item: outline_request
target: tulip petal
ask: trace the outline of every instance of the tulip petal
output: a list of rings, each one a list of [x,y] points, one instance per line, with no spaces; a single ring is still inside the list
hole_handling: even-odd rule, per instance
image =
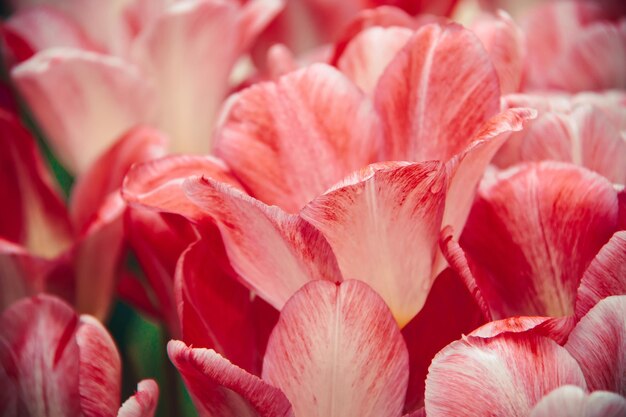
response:
[[[387,28],[373,27],[363,31],[352,39],[339,59],[337,67],[367,94],[372,94],[380,77],[387,66],[395,56],[406,44],[413,32],[409,28],[393,27]]]
[[[187,347],[182,341],[169,341],[168,346],[168,355],[183,377],[201,417],[217,416],[226,417],[293,417],[291,405],[283,393],[278,389],[232,364],[213,350]]]
[[[91,316],[83,315],[80,320],[75,337],[80,353],[79,388],[82,411],[86,417],[115,416],[119,407],[121,379],[121,360],[115,344],[105,328],[101,323]]]
[[[256,307],[257,301],[250,291],[237,281],[236,276],[229,266],[221,241],[209,243],[205,237],[191,246],[181,255],[176,274],[176,298],[184,343],[199,347],[211,348],[221,355],[228,358],[234,364],[253,374],[260,374],[262,360],[261,349],[257,344],[258,339],[265,345],[271,329],[278,317],[278,313],[269,307],[270,314],[264,314]],[[263,325],[265,321],[271,321],[270,325]]]
[[[80,230],[87,225],[111,193],[118,192],[122,185],[123,180],[128,171],[133,164],[151,160],[161,156],[165,153],[166,140],[160,133],[149,128],[137,128],[130,131],[123,136],[99,158],[93,164],[85,173],[78,178],[73,186],[70,201],[70,211],[75,229]]]
[[[42,51],[49,48],[58,47],[65,47],[93,51],[97,53],[100,49],[87,35],[78,24],[69,17],[60,11],[52,7],[41,5],[25,9],[15,14],[5,23],[5,27],[22,38],[34,52]]]
[[[185,182],[184,186],[188,197],[217,222],[230,260],[234,269],[249,286],[271,305],[280,310],[286,301],[303,285],[312,280],[321,279],[337,281],[342,279],[335,257],[329,244],[319,231],[298,216],[285,213],[277,207],[267,206],[232,187],[207,178],[191,178]]]
[[[626,231],[621,231],[615,233],[609,241],[598,253],[585,272],[581,281],[578,291],[576,302],[576,317],[579,318],[583,316],[595,305],[601,300],[612,295],[626,295]]]
[[[0,218],[0,236],[24,247],[33,255],[52,259],[70,246],[72,236],[65,206],[37,148],[36,144],[29,132],[19,124],[17,117],[0,110],[0,148],[4,151],[0,152],[0,199],[2,203],[2,214]]]
[[[283,76],[276,82],[261,83],[243,91],[233,99],[225,120],[218,133],[217,154],[223,158],[233,170],[238,178],[250,189],[252,195],[269,205],[276,205],[293,213],[348,174],[374,161],[380,135],[380,129],[377,117],[368,98],[342,74],[328,65],[315,64],[306,68]]]
[[[299,417],[319,417],[355,416],[397,417],[401,415],[407,383],[408,353],[398,328],[383,300],[363,282],[349,281],[339,284],[323,281],[316,281],[305,286],[288,301],[270,338],[263,365],[263,378],[283,391],[294,407],[294,413]]]
[[[387,304],[401,327],[408,323],[422,307],[434,278],[432,268],[438,245],[438,239],[445,198],[445,172],[439,162],[428,162],[420,164],[405,164],[393,163],[372,165],[353,175],[336,186],[329,192],[317,198],[303,209],[301,216],[323,233],[333,249],[344,277],[364,281],[380,294]]]
[[[579,366],[566,350],[550,339],[526,333],[505,333],[489,339],[474,337],[466,337],[447,346],[433,359],[426,382],[426,394],[425,405],[426,413],[429,417],[450,416],[482,416],[491,415],[519,417],[527,416],[532,408],[543,396],[559,386],[566,384],[578,385],[585,388],[585,379]]]
[[[542,398],[532,410],[529,417],[551,417],[557,415],[561,417],[618,417],[626,415],[626,399],[614,393],[603,391],[596,391],[589,394],[586,393],[579,387],[568,385],[556,389]]]
[[[520,315],[555,317],[573,315],[576,292],[583,273],[599,250],[609,239],[617,225],[617,197],[613,186],[604,178],[590,171],[572,165],[551,162],[521,165],[501,173],[492,182],[483,184],[461,239],[461,245],[482,273],[475,275],[478,286],[496,318]],[[576,248],[576,256],[572,256],[572,248]]]
[[[626,314],[626,295],[609,297],[601,301],[585,315],[571,333],[565,347],[579,363],[584,373],[590,390],[606,390],[616,392],[623,396],[626,395],[626,386],[623,381],[626,373]]]
[[[74,173],[82,173],[115,141],[126,131],[138,123],[150,121],[152,112],[149,88],[135,68],[115,57],[67,48],[54,48],[42,52],[13,69],[11,77],[50,140],[55,153],[64,165]]]
[[[36,416],[57,415],[76,416],[81,415],[79,390],[79,347],[74,337],[78,324],[78,318],[68,305],[53,297],[47,296],[39,296],[22,300],[5,310],[0,318],[0,364],[4,371],[0,385],[1,391],[11,390],[17,395],[13,403],[0,404],[1,415],[31,415]]]
[[[454,24],[444,25],[427,25],[416,32],[401,52],[396,55],[379,81],[375,94],[376,105],[382,117],[386,140],[382,153],[382,160],[399,160],[422,161],[432,159],[446,161],[466,147],[480,126],[498,112],[500,93],[497,75],[489,57],[482,45],[472,32]]]
[[[148,379],[140,382],[137,387],[137,391],[133,396],[126,400],[118,412],[117,417],[153,417],[156,410],[159,392],[158,385],[152,380]]]
[[[122,191],[124,199],[131,205],[149,209],[159,212],[178,214],[193,222],[201,222],[206,216],[198,207],[187,198],[182,189],[182,184],[186,178],[194,176],[208,177],[237,187],[241,187],[224,162],[211,156],[199,156],[177,155],[163,158],[136,165],[130,169],[125,178]]]

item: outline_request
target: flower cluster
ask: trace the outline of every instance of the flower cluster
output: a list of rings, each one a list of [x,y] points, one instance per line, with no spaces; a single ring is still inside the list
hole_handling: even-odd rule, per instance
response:
[[[623,1],[404,0],[13,0],[0,29],[4,77],[0,87],[0,416],[141,417],[168,415],[158,403],[179,395],[176,378],[181,378],[199,416],[216,417],[621,416],[626,415],[626,11]],[[132,382],[123,370],[132,365],[108,318],[120,300],[164,327],[171,371],[167,389],[142,373]],[[122,404],[122,393],[130,382],[137,392]]]

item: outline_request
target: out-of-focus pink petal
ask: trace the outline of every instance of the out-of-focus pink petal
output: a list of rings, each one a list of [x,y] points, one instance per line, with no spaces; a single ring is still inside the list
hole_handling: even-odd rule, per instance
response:
[[[364,283],[357,281],[347,281],[340,284],[324,281],[316,281],[306,285],[289,300],[283,309],[279,320],[270,337],[263,365],[263,378],[283,391],[294,407],[294,412],[298,417],[329,416],[360,416],[395,417],[400,415],[403,407],[408,377],[408,353],[399,330],[389,310],[382,299]]]
[[[0,155],[0,201],[2,201],[2,214],[0,218],[0,237],[21,245],[34,255],[52,259],[69,247],[72,237],[65,207],[33,139],[29,132],[21,126],[16,116],[0,110],[0,147],[2,151]]]
[[[348,174],[374,161],[379,144],[381,131],[379,121],[368,98],[352,83],[336,69],[322,64],[316,64],[282,77],[276,82],[261,83],[241,92],[232,102],[225,120],[217,135],[217,154],[222,157],[256,198],[270,205],[277,205],[290,212],[296,212],[307,203]]]
[[[137,391],[133,396],[126,400],[118,412],[117,417],[153,417],[156,410],[158,400],[159,392],[158,386],[155,381],[148,379],[140,382],[137,387]]]
[[[290,72],[295,71],[298,67],[295,56],[293,54],[285,45],[279,44],[274,44],[268,51],[266,60],[267,62],[267,70],[271,79],[275,80],[284,75]]]
[[[401,328],[410,321],[422,307],[434,278],[432,267],[437,252],[439,233],[444,206],[446,183],[445,171],[439,162],[427,162],[419,164],[383,163],[372,165],[354,174],[337,185],[330,191],[314,200],[302,210],[301,216],[323,233],[334,251],[343,275],[347,279],[357,279],[365,282],[380,294],[387,304]]]
[[[57,9],[46,5],[43,5],[25,9],[15,14],[5,23],[5,27],[21,37],[32,49],[34,53],[40,51],[54,47],[66,47],[100,52],[101,50],[86,34],[80,26],[72,19]]]
[[[616,392],[623,396],[626,395],[626,386],[623,381],[626,373],[626,314],[626,295],[608,297],[601,301],[585,315],[571,333],[565,347],[578,362],[582,369],[590,390],[606,390]]]
[[[125,175],[133,164],[151,160],[164,155],[167,140],[157,131],[142,127],[131,130],[124,135],[100,157],[95,162],[84,174],[79,177],[73,186],[70,202],[70,211],[75,229],[80,230],[86,226],[112,192],[119,192]]]
[[[264,299],[280,310],[286,301],[303,285],[311,280],[322,279],[336,281],[341,281],[342,277],[335,257],[329,244],[320,232],[297,215],[291,215],[274,206],[268,206],[230,186],[207,178],[193,178],[186,181],[184,185],[187,196],[204,211],[215,220],[221,232],[228,255],[234,269],[243,280]]]
[[[428,417],[449,416],[477,416],[486,415],[527,416],[531,409],[543,396],[561,385],[570,384],[586,388],[585,379],[580,367],[568,352],[551,339],[526,333],[505,333],[492,338],[466,337],[447,346],[433,359],[426,382],[425,407]]]
[[[169,341],[168,346],[168,355],[181,374],[187,386],[201,417],[219,416],[228,417],[239,417],[243,416],[258,417],[294,417],[291,405],[283,393],[278,389],[232,364],[227,360],[212,350],[201,348],[191,348],[179,341]]]
[[[432,358],[444,347],[485,322],[483,315],[474,300],[461,281],[450,269],[447,269],[436,278],[423,307],[414,319],[403,328],[402,333],[409,352],[409,382],[405,404],[405,412],[411,411],[418,407],[423,405],[425,381]]]
[[[388,65],[399,51],[403,48],[413,33],[410,29],[399,27],[384,28],[380,27],[374,27],[364,30],[352,39],[339,59],[337,67],[367,94],[372,94],[380,77]]]
[[[40,53],[13,69],[11,77],[50,140],[55,153],[64,165],[74,173],[82,173],[115,141],[126,131],[137,124],[151,120],[153,105],[150,89],[137,70],[118,58],[80,50],[63,48],[53,48]]]
[[[585,270],[603,245],[607,242],[617,226],[617,197],[613,186],[604,178],[590,171],[571,165],[552,162],[542,162],[522,165],[499,174],[492,183],[482,186],[461,239],[461,245],[483,273],[475,274],[478,286],[490,306],[495,318],[509,317],[517,315],[562,316],[573,315],[576,291]]]
[[[121,360],[114,342],[103,325],[93,317],[86,315],[82,315],[75,336],[79,351],[80,364],[79,375],[79,391],[82,411],[86,417],[115,416],[119,407],[120,401],[121,373]]]
[[[199,347],[212,348],[238,366],[253,374],[260,375],[262,359],[261,350],[257,345],[258,336],[266,343],[269,336],[269,330],[278,318],[278,312],[270,307],[264,311],[273,312],[269,317],[256,308],[258,302],[248,289],[236,280],[236,275],[229,267],[221,241],[208,243],[208,239],[202,239],[194,244],[181,255],[176,274],[176,298],[183,339],[187,344]],[[267,320],[273,322],[269,327],[262,324]]]
[[[200,176],[217,180],[237,187],[241,187],[224,162],[211,156],[199,156],[175,155],[136,165],[128,173],[124,181],[123,190],[123,197],[129,204],[159,212],[174,213],[196,222],[201,221],[206,215],[186,197],[181,187],[186,178],[194,176]]]
[[[241,11],[240,20],[241,29],[242,33],[240,43],[241,51],[245,50],[254,42],[256,38],[281,11],[287,5],[287,0],[252,0],[245,3]]]
[[[458,237],[464,226],[471,209],[472,204],[475,197],[476,189],[490,161],[512,132],[520,131],[526,122],[536,116],[534,110],[523,108],[510,109],[495,116],[482,126],[471,139],[469,144],[463,151],[456,155],[445,164],[449,180],[444,215],[442,225],[453,227],[453,236]],[[440,272],[440,266],[435,272]]]
[[[209,1],[177,2],[173,4],[151,25],[140,35],[133,47],[135,59],[157,88],[160,111],[157,118],[157,124],[171,139],[171,150],[175,152],[200,154],[207,153],[212,149],[211,136],[220,106],[229,91],[229,77],[235,63],[249,39],[263,27],[280,6],[280,1],[256,0],[241,9],[237,2]]]
[[[618,126],[612,122],[608,115],[599,108],[588,105],[575,106],[572,111],[565,114],[557,113],[549,113],[541,115],[539,119],[532,123],[520,147],[520,155],[523,161],[549,159],[570,162],[583,166],[599,173],[614,183],[626,184],[626,166],[622,163],[626,158],[626,144]]]
[[[17,396],[7,403],[0,403],[0,412],[4,415],[12,416],[31,415],[36,416],[57,415],[76,416],[81,415],[81,400],[79,394],[79,347],[74,337],[78,324],[78,318],[69,306],[54,297],[42,295],[20,301],[4,311],[0,319],[0,365],[5,374],[0,373],[0,392],[12,392]]]
[[[619,24],[600,22],[585,28],[578,36],[574,36],[575,41],[569,50],[564,51],[564,55],[548,69],[547,83],[549,87],[570,91],[587,91],[592,90],[599,91],[613,88],[618,89],[626,89],[626,19]]]
[[[500,83],[501,94],[506,94],[518,91],[521,81],[523,69],[525,49],[524,46],[524,34],[507,13],[501,11],[495,16],[484,17],[472,25],[472,29],[481,41],[489,54],[497,72]]]
[[[94,315],[103,321],[106,317],[112,301],[121,266],[124,240],[123,215],[126,205],[119,194],[111,194],[103,204],[89,225],[79,237],[76,243],[73,262],[76,288],[75,303],[77,311]]]
[[[375,101],[382,118],[386,139],[382,152],[382,160],[401,160],[420,161],[434,159],[446,161],[466,147],[480,127],[499,111],[500,92],[497,74],[486,51],[474,34],[458,25],[450,24],[442,26],[433,24],[424,27],[417,31],[402,50],[391,62],[382,76],[375,92]]]
[[[576,302],[576,317],[579,318],[583,316],[595,305],[601,300],[609,296],[626,294],[626,231],[620,231],[615,233],[606,245],[600,250],[583,275],[578,291]]]
[[[450,15],[458,2],[458,0],[398,0],[366,0],[373,6],[389,5],[400,8],[413,15],[422,14],[429,14],[445,16]]]
[[[529,417],[551,417],[555,416],[566,417],[618,417],[626,415],[626,399],[614,393],[603,391],[596,391],[589,394],[579,387],[570,385],[565,385],[554,390],[542,398],[532,410]]]

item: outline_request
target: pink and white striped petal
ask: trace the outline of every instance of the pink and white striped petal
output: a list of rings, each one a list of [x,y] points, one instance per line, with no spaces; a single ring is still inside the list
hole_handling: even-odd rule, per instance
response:
[[[269,205],[276,205],[293,213],[347,175],[375,161],[381,133],[379,121],[368,98],[355,85],[336,69],[322,64],[315,64],[306,68],[286,75],[273,82],[261,83],[243,91],[232,99],[223,123],[217,134],[217,155],[223,158],[255,197]]]
[[[432,159],[446,161],[466,147],[480,127],[500,110],[500,92],[497,74],[487,52],[473,33],[456,24],[440,25],[430,24],[419,29],[391,62],[380,79],[375,94],[375,104],[382,118],[386,139],[381,156],[381,160],[398,160],[421,161]]]
[[[574,165],[551,162],[543,162],[520,165],[496,176],[494,180],[482,186],[461,239],[461,245],[482,273],[475,274],[476,282],[496,319],[518,315],[559,317],[573,315],[576,292],[583,274],[596,254],[610,238],[617,226],[618,205],[616,193],[611,183],[597,174]],[[576,248],[573,257],[571,248]]]
[[[472,25],[472,29],[476,35],[481,41],[489,54],[497,72],[500,84],[501,94],[507,94],[517,92],[520,86],[524,64],[525,48],[525,39],[522,31],[505,11],[499,11],[496,16],[487,15],[482,17]]]
[[[618,417],[626,415],[626,399],[623,397],[614,393],[605,391],[595,391],[589,394],[579,387],[570,385],[566,385],[554,390],[542,398],[532,410],[529,417],[550,417],[554,416],[567,417]]]
[[[155,381],[148,379],[140,382],[137,386],[137,391],[134,395],[127,399],[119,410],[117,417],[153,417],[156,410],[158,400],[159,392],[158,386]]]
[[[123,197],[129,204],[159,212],[179,214],[189,220],[197,222],[206,217],[199,208],[187,198],[182,188],[183,183],[188,177],[200,176],[217,180],[240,188],[241,186],[223,161],[211,156],[174,155],[136,165],[130,169],[125,178],[122,191]]]
[[[576,317],[580,318],[583,316],[600,301],[605,298],[614,295],[626,295],[626,231],[620,231],[615,233],[609,241],[598,253],[585,272],[578,289],[576,303]]]
[[[400,27],[392,27],[386,28],[374,26],[361,32],[348,43],[344,52],[338,60],[337,67],[368,95],[373,93],[380,77],[388,65],[399,51],[403,48],[413,33],[411,29]]]
[[[186,195],[210,217],[214,219],[220,229],[226,250],[233,268],[246,284],[274,307],[280,310],[284,304],[298,289],[309,281],[321,279],[341,282],[342,277],[333,251],[321,232],[298,216],[287,214],[278,207],[266,205],[231,186],[206,178],[189,178],[184,185]]]
[[[436,257],[440,227],[444,206],[446,183],[446,175],[441,163],[436,162],[427,162],[419,164],[399,163],[384,163],[372,165],[352,175],[306,206],[300,215],[324,234],[335,253],[343,276],[347,279],[356,279],[365,282],[380,294],[387,304],[401,327],[410,321],[423,306],[434,278],[432,267]]]
[[[408,379],[408,352],[399,330],[389,310],[382,299],[364,283],[357,281],[347,281],[340,284],[317,280],[305,286],[288,301],[270,337],[263,365],[263,378],[283,391],[293,406],[295,415],[299,417],[336,417],[340,416],[385,417],[401,416]]]
[[[72,173],[79,174],[85,172],[96,159],[128,129],[140,123],[152,121],[153,109],[152,92],[136,68],[115,57],[67,48],[54,48],[42,52],[13,69],[12,78],[21,94],[49,139],[56,156]]]
[[[626,395],[626,385],[623,380],[626,373],[626,295],[608,297],[597,304],[581,319],[570,335],[565,347],[578,362],[582,369],[590,390],[606,390],[618,393],[622,396]]]
[[[183,342],[173,340],[168,343],[168,354],[171,360],[181,374],[201,417],[219,416],[224,417],[294,417],[291,405],[281,390],[271,385],[257,377],[232,364],[214,351],[209,349],[188,347]]]
[[[585,379],[579,366],[568,352],[551,339],[526,333],[518,334],[506,333],[487,339],[469,336],[450,344],[436,356],[431,364],[426,382],[425,410],[428,417],[451,416],[485,416],[492,415],[518,417],[526,417],[535,405],[543,396],[559,386],[567,384],[575,385],[585,388]]]

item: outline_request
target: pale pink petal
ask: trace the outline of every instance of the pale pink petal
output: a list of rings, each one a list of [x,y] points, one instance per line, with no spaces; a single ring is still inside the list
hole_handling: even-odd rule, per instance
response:
[[[5,27],[17,34],[32,48],[33,52],[37,52],[54,47],[66,47],[94,51],[98,52],[102,50],[90,39],[79,25],[67,15],[55,8],[44,5],[25,9],[15,14],[5,23]]]
[[[75,247],[73,262],[76,292],[75,297],[75,303],[77,311],[93,315],[102,320],[106,320],[112,301],[123,258],[124,236],[123,214],[126,207],[124,202],[119,194],[111,194],[102,205],[86,229],[78,238]]]
[[[85,417],[115,416],[120,405],[121,371],[121,360],[114,342],[103,325],[93,317],[86,315],[80,317],[75,337],[79,350],[80,367],[79,374],[79,387],[81,407]]]
[[[470,335],[485,338],[490,338],[506,332],[521,333],[534,329],[551,318],[545,317],[535,317],[517,316],[505,319],[493,321],[487,323],[471,332]]]
[[[548,86],[573,92],[594,90],[598,91],[610,89],[626,89],[626,20],[619,24],[600,22],[587,27],[581,32],[574,36],[575,41],[569,50],[563,51],[563,55],[550,69],[547,81]]]
[[[616,392],[623,396],[626,395],[626,385],[623,380],[626,373],[626,319],[626,295],[608,297],[601,301],[585,315],[571,333],[565,347],[578,362],[582,369],[590,390],[606,390]]]
[[[620,184],[626,183],[626,166],[622,163],[626,158],[626,143],[618,125],[611,120],[610,116],[598,107],[589,105],[576,105],[571,112],[563,113],[544,113],[534,122],[530,126],[520,147],[520,155],[523,160],[542,160],[549,159],[570,162],[586,167],[601,174],[611,181]]]
[[[207,153],[212,149],[212,130],[217,119],[219,107],[229,91],[229,77],[235,63],[242,51],[243,45],[268,21],[281,2],[257,0],[248,4],[242,11],[236,2],[212,1],[191,1],[174,3],[151,25],[143,31],[133,46],[135,59],[158,91],[160,110],[157,119],[157,126],[171,138],[171,150],[175,152],[200,154]]]
[[[230,170],[223,161],[211,156],[197,156],[175,155],[136,165],[130,169],[124,181],[122,193],[125,200],[131,205],[150,209],[154,211],[179,214],[192,221],[201,221],[205,215],[199,210],[197,206],[187,199],[182,189],[182,184],[186,178],[194,176],[201,176],[214,179],[237,187],[241,187],[232,175]]]
[[[5,373],[0,372],[0,392],[13,391],[16,396],[11,403],[0,403],[0,411],[2,415],[17,416],[44,416],[51,415],[76,416],[81,415],[81,409],[79,391],[79,347],[75,339],[78,322],[78,318],[69,305],[51,296],[43,295],[19,301],[5,310],[0,318],[0,366]]]
[[[614,295],[626,295],[626,231],[620,231],[615,233],[606,245],[600,250],[587,269],[583,276],[578,290],[576,302],[576,317],[579,318],[583,316],[595,305],[604,298]]]
[[[448,344],[460,338],[463,334],[467,334],[485,322],[483,315],[472,296],[467,290],[459,277],[450,269],[446,269],[436,279],[420,312],[401,330],[409,352],[409,382],[405,404],[405,412],[414,410],[419,406],[423,407],[425,381],[430,363],[435,355]]]
[[[267,206],[232,187],[207,178],[193,178],[185,181],[185,191],[189,198],[216,221],[221,232],[228,255],[234,269],[249,286],[273,306],[280,310],[286,301],[303,285],[311,280],[322,279],[336,281],[342,281],[342,276],[331,248],[322,233],[297,215],[289,215],[277,207]]]
[[[241,11],[240,20],[241,29],[242,33],[240,43],[241,50],[247,49],[256,39],[256,38],[281,11],[286,6],[287,0],[252,0],[245,3]]]
[[[266,60],[267,62],[267,70],[270,78],[274,80],[290,72],[295,71],[298,67],[295,56],[293,54],[285,45],[279,44],[274,44],[268,51]]]
[[[525,51],[524,34],[511,18],[506,12],[501,11],[495,16],[490,16],[480,19],[471,26],[476,35],[481,41],[489,54],[497,72],[500,83],[500,87],[502,94],[512,93],[518,91],[521,82]]]
[[[39,54],[13,69],[11,77],[49,139],[55,153],[64,165],[74,173],[82,173],[115,141],[130,128],[141,122],[150,121],[153,103],[150,90],[136,69],[118,58],[74,49],[53,48]]]
[[[498,112],[500,92],[497,75],[489,56],[474,34],[458,25],[452,24],[442,26],[433,24],[425,26],[416,32],[403,49],[390,63],[380,80],[375,93],[376,106],[382,117],[386,138],[382,154],[382,160],[401,160],[420,161],[434,159],[446,161],[466,147],[473,136],[483,124]]]
[[[611,183],[593,172],[571,165],[552,162],[544,162],[521,165],[503,172],[481,187],[461,240],[461,245],[482,273],[474,274],[482,294],[487,301],[495,318],[501,318],[518,315],[559,317],[573,314],[576,291],[585,270],[603,245],[609,240],[617,225],[617,195]]]
[[[532,119],[537,115],[532,109],[519,108],[507,110],[493,117],[478,130],[470,140],[470,144],[446,163],[446,168],[448,176],[448,187],[444,215],[442,225],[453,227],[453,235],[458,238],[465,224],[475,197],[476,189],[490,161],[512,132],[520,131],[528,120]],[[441,265],[436,271],[440,272]]]
[[[432,270],[438,246],[439,231],[444,207],[446,180],[445,171],[439,162],[428,162],[420,164],[408,164],[392,163],[372,165],[346,179],[327,193],[315,199],[302,210],[301,216],[323,233],[335,253],[343,276],[347,279],[357,279],[365,282],[380,294],[389,307],[401,328],[414,317],[424,304],[429,289],[436,276]]]
[[[389,310],[382,299],[364,283],[357,281],[347,281],[341,284],[317,280],[305,286],[290,299],[283,309],[279,320],[270,337],[263,365],[263,378],[283,391],[294,407],[294,413],[299,417],[329,416],[396,417],[401,414],[408,378],[408,353],[400,332]]]
[[[352,39],[339,59],[337,67],[367,94],[372,94],[380,77],[388,65],[399,51],[403,48],[413,33],[410,29],[399,27],[384,28],[380,27],[374,27],[364,30]]]
[[[221,416],[222,417],[294,417],[289,401],[281,391],[257,377],[239,368],[212,350],[200,348],[191,348],[179,341],[169,341],[168,346],[168,355],[181,374],[201,417]]]
[[[234,98],[223,123],[217,134],[217,154],[224,159],[255,197],[269,205],[277,205],[290,212],[296,212],[307,203],[348,174],[374,161],[381,134],[378,119],[368,98],[342,74],[328,65],[315,64],[309,67],[283,76],[276,82],[261,83],[243,91]]]
[[[165,151],[166,140],[160,133],[149,128],[137,128],[128,132],[101,156],[93,164],[85,173],[77,178],[73,186],[70,201],[70,210],[75,230],[80,230],[86,226],[112,192],[119,192],[125,175],[133,164],[151,160],[164,155]]]
[[[532,410],[529,417],[551,417],[555,416],[566,417],[618,417],[626,415],[626,398],[620,396],[614,393],[603,391],[596,391],[589,394],[579,387],[570,385],[566,385],[554,390],[542,398]]]
[[[270,307],[262,311],[256,306],[262,301],[252,295],[249,290],[237,281],[237,277],[228,263],[221,240],[215,238],[213,243],[205,237],[191,246],[182,254],[177,267],[175,292],[183,339],[187,344],[199,347],[211,348],[238,366],[253,374],[260,374],[262,359],[261,351],[265,348],[269,334],[268,328],[272,328],[278,318],[278,312]],[[268,326],[263,323],[267,321],[271,322]],[[257,342],[263,344],[262,349]]]
[[[426,413],[429,417],[450,416],[499,416],[526,417],[534,406],[543,396],[561,385],[570,384],[585,387],[585,379],[579,366],[569,353],[555,342],[547,338],[526,333],[507,333],[486,339],[469,336],[452,343],[445,348],[433,359],[426,382],[426,394],[425,405]]]
[[[158,386],[155,381],[148,379],[140,382],[137,387],[137,391],[133,396],[126,400],[118,412],[117,417],[153,417],[156,410],[158,400],[159,392]]]

